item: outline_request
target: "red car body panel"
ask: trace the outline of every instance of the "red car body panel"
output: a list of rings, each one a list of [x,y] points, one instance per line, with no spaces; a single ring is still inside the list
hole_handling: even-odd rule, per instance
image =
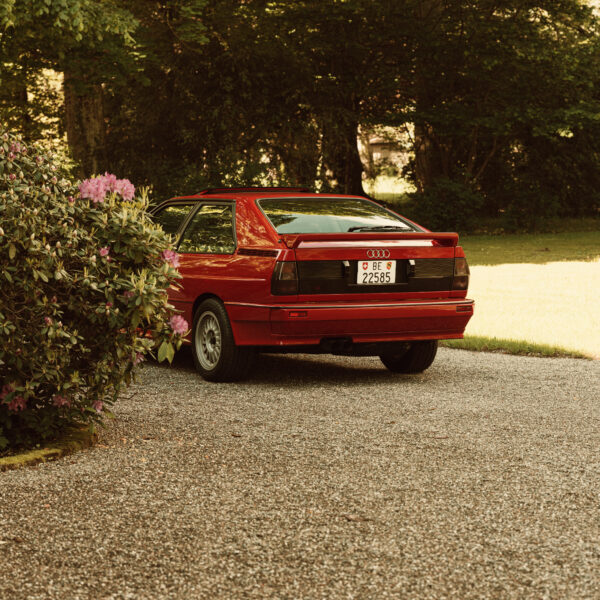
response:
[[[236,250],[233,254],[180,254],[181,287],[170,291],[170,301],[191,324],[195,308],[207,297],[215,297],[224,302],[237,346],[284,347],[318,345],[324,338],[345,337],[356,343],[462,338],[466,326],[473,313],[473,300],[466,300],[466,289],[435,289],[420,291],[361,291],[354,293],[320,293],[302,293],[287,296],[271,294],[271,281],[277,261],[295,261],[302,264],[318,261],[364,261],[368,249],[386,249],[390,261],[408,261],[412,259],[443,259],[451,261],[465,256],[455,233],[408,232],[312,234],[278,235],[256,201],[265,198],[320,198],[324,195],[292,192],[260,192],[207,193],[177,198],[158,206],[157,213],[170,202],[188,200],[200,203],[229,202],[235,205]],[[328,198],[353,198],[357,197],[328,194]]]

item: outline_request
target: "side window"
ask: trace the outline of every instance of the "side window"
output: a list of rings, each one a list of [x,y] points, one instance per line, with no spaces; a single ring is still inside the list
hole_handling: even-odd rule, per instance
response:
[[[163,230],[168,234],[175,235],[184,219],[186,218],[194,204],[175,204],[166,207],[152,217],[153,221],[162,227]]]
[[[179,253],[233,254],[235,250],[235,241],[233,223],[233,205],[217,204],[205,204],[197,211],[185,231],[178,249]]]

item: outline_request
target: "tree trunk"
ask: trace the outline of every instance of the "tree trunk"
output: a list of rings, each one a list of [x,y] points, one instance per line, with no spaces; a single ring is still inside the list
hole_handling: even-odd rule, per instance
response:
[[[75,78],[70,72],[65,71],[64,78],[65,113],[67,137],[68,142],[74,157],[81,164],[80,175],[86,177],[99,173],[106,167],[106,136],[103,103],[103,91],[100,83],[89,84]]]
[[[334,123],[328,123],[323,128],[323,140],[322,144],[323,164],[327,172],[326,175],[333,191],[340,193],[359,195],[365,195],[362,183],[363,166],[358,149],[358,121],[354,119]]]
[[[414,130],[415,174],[417,189],[421,192],[426,191],[436,179],[444,175],[443,162],[444,164],[443,150],[436,144],[434,131],[431,125],[419,119],[422,114],[430,111],[434,102],[428,76],[428,71],[431,67],[428,44],[428,36],[435,36],[435,23],[443,10],[443,0],[421,0],[417,15],[421,23],[421,33],[423,37],[417,48],[416,64],[417,68],[415,86],[415,102],[417,117]]]
[[[370,142],[373,132],[370,128],[361,126],[359,136],[363,150],[363,159],[366,163],[365,174],[368,179],[375,179],[377,175],[373,153],[373,151]]]
[[[414,130],[415,175],[416,179],[416,185],[419,192],[423,192],[430,187],[435,179],[438,170],[435,164],[435,159],[434,144],[431,138],[431,129],[425,124],[416,124]]]
[[[319,132],[314,122],[305,122],[299,119],[295,119],[290,123],[285,125],[278,131],[274,146],[275,151],[280,158],[284,168],[283,173],[289,185],[313,187],[316,179],[320,157],[319,148]]]

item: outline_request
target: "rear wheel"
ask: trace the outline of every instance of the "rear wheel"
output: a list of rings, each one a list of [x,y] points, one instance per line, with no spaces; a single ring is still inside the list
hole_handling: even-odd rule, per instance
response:
[[[197,369],[206,381],[223,382],[237,381],[247,377],[253,362],[255,352],[250,348],[235,346],[232,329],[224,305],[218,300],[212,298],[206,300],[199,306],[194,315],[192,331],[192,350],[194,362]]]
[[[380,355],[380,359],[385,366],[391,371],[397,373],[418,373],[427,369],[434,361],[437,351],[438,344],[437,340],[419,341],[412,342],[409,348],[403,352],[397,353],[388,353]]]

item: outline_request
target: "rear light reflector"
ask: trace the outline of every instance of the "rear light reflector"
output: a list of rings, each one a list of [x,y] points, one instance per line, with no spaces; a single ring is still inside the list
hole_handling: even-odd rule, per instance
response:
[[[297,295],[298,291],[298,285],[297,266],[295,261],[282,261],[276,263],[272,278],[271,287],[271,291],[273,295]]]
[[[469,282],[470,271],[468,265],[466,258],[461,257],[457,257],[454,261],[454,271],[453,284],[452,289],[457,290],[467,290]]]
[[[289,313],[289,317],[292,318],[300,318],[307,317],[308,314],[307,311],[290,311]]]

